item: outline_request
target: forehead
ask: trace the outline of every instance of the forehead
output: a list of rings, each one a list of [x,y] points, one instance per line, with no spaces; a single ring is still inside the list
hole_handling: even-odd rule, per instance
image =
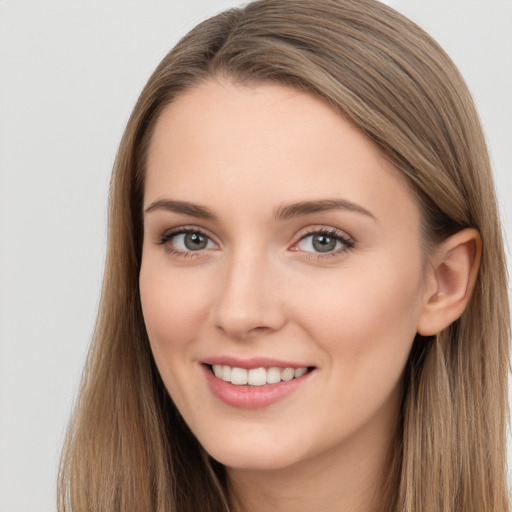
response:
[[[187,91],[164,110],[157,121],[148,155],[145,189],[145,205],[168,195],[174,198],[208,204],[217,201],[219,206],[229,204],[231,209],[260,211],[283,201],[297,201],[338,196],[367,205],[378,205],[402,214],[417,214],[415,202],[404,177],[382,155],[376,146],[355,126],[320,99],[290,87],[274,84],[246,86],[212,80]]]

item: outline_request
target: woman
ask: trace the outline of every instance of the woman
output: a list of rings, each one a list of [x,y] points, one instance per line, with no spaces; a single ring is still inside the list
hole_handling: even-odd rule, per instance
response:
[[[285,511],[291,510],[412,511],[504,511],[509,509],[505,471],[505,440],[509,328],[504,256],[487,151],[472,100],[455,66],[432,39],[408,20],[374,0],[264,0],[218,15],[194,28],[162,61],[141,94],[121,142],[112,182],[108,253],[102,300],[96,332],[62,463],[60,510]]]

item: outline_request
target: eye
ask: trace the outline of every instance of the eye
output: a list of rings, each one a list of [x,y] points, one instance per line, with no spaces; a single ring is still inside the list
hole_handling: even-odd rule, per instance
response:
[[[304,235],[303,235],[294,247],[294,250],[298,250],[306,252],[321,254],[334,254],[344,250],[352,248],[354,244],[353,240],[346,235],[336,230],[317,230]]]
[[[164,233],[160,239],[159,245],[167,245],[172,252],[180,254],[200,251],[206,249],[214,249],[218,246],[211,240],[209,236],[202,232],[197,230],[180,228],[180,229]]]

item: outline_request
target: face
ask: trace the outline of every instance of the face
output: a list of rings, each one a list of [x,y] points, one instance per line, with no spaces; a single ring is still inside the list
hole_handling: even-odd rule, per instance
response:
[[[143,312],[154,358],[170,395],[195,436],[213,457],[231,468],[276,469],[355,450],[362,458],[388,443],[397,419],[402,374],[424,305],[424,259],[420,247],[420,212],[404,180],[362,133],[317,98],[281,85],[240,86],[213,80],[187,92],[164,110],[158,121],[149,150],[144,201],[144,237],[140,287]]]

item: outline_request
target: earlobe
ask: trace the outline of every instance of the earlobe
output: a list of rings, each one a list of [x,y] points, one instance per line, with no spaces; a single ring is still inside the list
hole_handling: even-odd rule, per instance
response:
[[[466,306],[472,294],[476,280],[480,262],[482,245],[480,236],[477,230],[471,228],[467,228],[450,237],[440,245],[432,260],[432,277],[434,284],[428,293],[418,322],[417,331],[420,335],[429,336],[437,334],[459,318]]]

